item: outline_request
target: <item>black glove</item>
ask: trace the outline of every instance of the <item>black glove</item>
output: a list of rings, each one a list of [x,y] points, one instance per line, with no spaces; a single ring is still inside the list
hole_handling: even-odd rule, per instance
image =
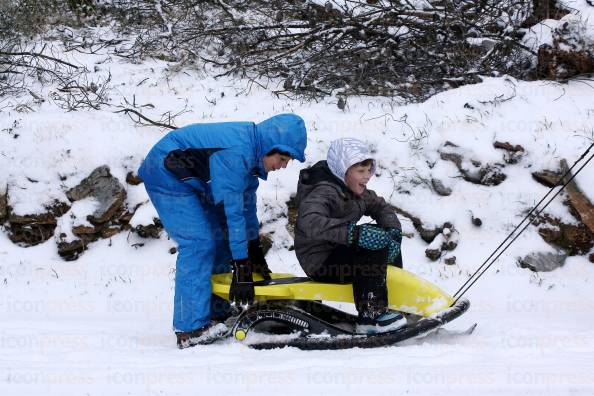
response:
[[[263,250],[259,238],[258,239],[250,240],[248,243],[248,257],[252,265],[253,271],[262,275],[265,280],[271,280],[270,272],[271,273],[264,255]]]
[[[253,304],[255,294],[252,276],[252,266],[249,259],[245,259],[237,260],[232,260],[233,275],[229,293],[229,300],[239,304]]]

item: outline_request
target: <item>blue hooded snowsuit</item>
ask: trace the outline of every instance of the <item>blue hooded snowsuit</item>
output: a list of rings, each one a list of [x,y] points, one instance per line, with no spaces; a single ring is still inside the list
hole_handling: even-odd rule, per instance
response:
[[[307,139],[303,119],[293,114],[280,114],[257,124],[249,122],[239,122],[194,124],[174,130],[161,139],[149,152],[138,172],[168,234],[178,243],[173,324],[175,331],[189,332],[202,327],[208,323],[210,318],[223,315],[229,307],[219,299],[211,297],[211,274],[230,271],[229,261],[247,258],[247,241],[258,238],[259,226],[256,210],[256,192],[259,178],[266,180],[267,175],[262,158],[274,149],[289,153],[293,158],[303,162]]]

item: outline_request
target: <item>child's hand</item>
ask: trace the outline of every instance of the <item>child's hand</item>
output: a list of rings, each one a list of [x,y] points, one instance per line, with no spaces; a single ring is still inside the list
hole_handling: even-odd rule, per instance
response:
[[[402,241],[402,233],[400,229],[396,228],[387,228],[387,230],[386,230],[390,236],[392,240],[398,242],[400,245]]]
[[[400,252],[400,246],[401,246],[400,242],[393,240],[391,240],[389,244],[388,251],[388,260],[390,263],[394,263]]]
[[[400,229],[394,228],[389,228],[386,230],[391,239],[388,250],[388,261],[393,264],[400,253],[401,244],[402,240],[402,234]]]
[[[385,248],[391,242],[391,238],[388,232],[377,226],[369,224],[365,224],[358,226],[354,224],[349,224],[349,236],[348,241],[350,246],[356,246],[370,250],[379,250]]]

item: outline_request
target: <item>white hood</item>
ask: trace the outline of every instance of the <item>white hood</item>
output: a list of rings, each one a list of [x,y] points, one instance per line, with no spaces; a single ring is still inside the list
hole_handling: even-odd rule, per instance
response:
[[[368,159],[373,159],[368,146],[363,142],[357,139],[351,138],[344,138],[332,141],[327,156],[327,162],[328,166],[334,175],[338,177],[340,180],[345,181],[346,172],[350,166]],[[371,169],[371,173],[374,174],[376,165],[374,159]]]

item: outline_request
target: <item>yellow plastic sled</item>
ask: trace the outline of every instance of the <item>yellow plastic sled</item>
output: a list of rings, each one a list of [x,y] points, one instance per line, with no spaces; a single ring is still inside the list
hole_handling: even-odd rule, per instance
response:
[[[272,280],[264,280],[255,273],[255,302],[236,316],[232,317],[227,324],[231,326],[230,335],[256,349],[270,349],[290,346],[306,350],[320,349],[369,348],[396,344],[407,339],[425,334],[460,316],[469,308],[469,302],[465,299],[455,300],[438,287],[408,271],[388,266],[387,279],[390,308],[409,314],[406,325],[395,330],[378,333],[358,333],[357,328],[358,320],[356,316],[329,306],[323,302],[353,302],[352,284],[330,284],[311,281],[309,278],[297,277],[291,274],[271,274]],[[228,300],[231,273],[212,275],[213,293]],[[248,338],[248,332],[252,331],[258,334],[253,339]]]
[[[454,299],[438,287],[408,271],[388,265],[387,282],[390,308],[403,312],[425,317],[440,312],[454,304]],[[278,300],[331,301],[353,303],[352,284],[333,284],[316,282],[289,274],[273,273],[271,282],[263,282],[259,274],[254,274],[256,300],[260,302]],[[223,298],[228,299],[231,277],[230,273],[212,275],[213,293]]]

